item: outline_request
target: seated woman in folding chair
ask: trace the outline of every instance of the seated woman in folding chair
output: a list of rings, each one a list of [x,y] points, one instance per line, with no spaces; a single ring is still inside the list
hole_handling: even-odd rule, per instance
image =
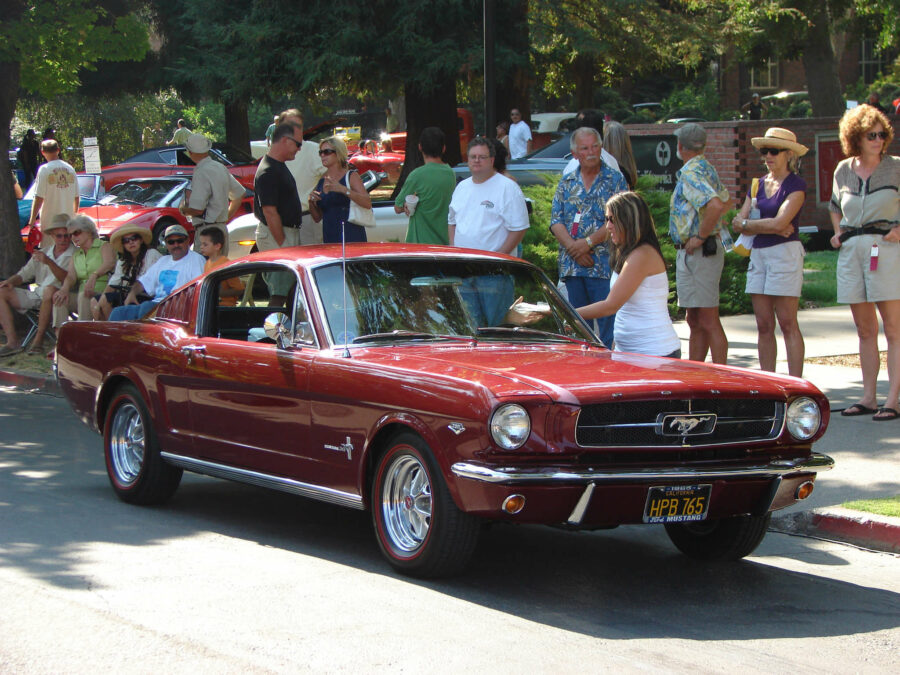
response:
[[[53,296],[53,302],[58,306],[68,305],[70,291],[74,288],[77,294],[78,319],[83,320],[90,320],[92,316],[90,304],[91,299],[105,289],[110,274],[114,269],[117,261],[113,245],[100,239],[95,221],[88,216],[80,214],[73,217],[68,224],[68,230],[73,242],[77,248],[73,255],[65,278],[60,288]]]

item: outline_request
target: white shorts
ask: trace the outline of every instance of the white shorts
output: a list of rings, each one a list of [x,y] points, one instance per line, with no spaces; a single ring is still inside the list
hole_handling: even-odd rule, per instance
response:
[[[745,291],[749,294],[759,294],[773,296],[800,297],[803,280],[803,261],[805,253],[801,241],[789,241],[769,247],[752,249],[747,274]]]
[[[853,304],[894,300],[900,299],[900,242],[885,242],[881,235],[864,235],[851,238],[844,242],[839,250],[837,266],[837,299],[839,303]],[[876,271],[870,271],[871,251],[873,244],[877,244],[879,253]]]

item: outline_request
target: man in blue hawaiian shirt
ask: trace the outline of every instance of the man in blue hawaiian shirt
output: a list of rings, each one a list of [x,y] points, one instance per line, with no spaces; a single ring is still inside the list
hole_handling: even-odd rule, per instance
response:
[[[614,194],[628,190],[624,176],[601,160],[602,141],[598,132],[593,128],[581,127],[572,134],[570,144],[573,155],[579,162],[579,167],[573,172],[564,176],[560,181],[552,203],[550,230],[559,242],[559,277],[564,282],[570,303],[576,308],[603,300],[608,296],[610,285],[609,249],[607,244],[608,232],[605,227],[605,203]],[[598,319],[598,335],[605,345],[612,347],[615,315]]]
[[[678,142],[678,156],[685,164],[676,174],[677,182],[671,198],[669,232],[676,249],[676,282],[679,307],[686,307],[686,320],[690,328],[689,359],[704,362],[709,352],[714,363],[725,364],[727,358],[728,342],[719,317],[719,284],[724,264],[724,250],[718,234],[720,217],[730,208],[732,200],[713,166],[703,155],[707,140],[706,131],[699,124],[689,123],[675,131]]]

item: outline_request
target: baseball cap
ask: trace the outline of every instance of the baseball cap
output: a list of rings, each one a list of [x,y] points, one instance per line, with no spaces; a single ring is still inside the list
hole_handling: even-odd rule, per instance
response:
[[[165,230],[163,239],[165,240],[167,238],[174,235],[179,235],[187,237],[188,233],[184,227],[180,224],[176,224],[170,226]]]
[[[705,131],[699,124],[693,123],[687,123],[674,132],[678,140],[685,149],[693,151],[702,150],[706,145],[707,139],[707,135]]]

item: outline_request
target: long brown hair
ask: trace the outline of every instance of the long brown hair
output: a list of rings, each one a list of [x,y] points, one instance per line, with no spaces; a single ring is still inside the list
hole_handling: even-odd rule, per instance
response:
[[[621,243],[610,246],[610,263],[612,268],[616,273],[620,273],[625,261],[632,251],[642,245],[649,244],[663,257],[651,214],[647,205],[641,196],[634,192],[629,191],[615,195],[606,202],[605,209],[606,216],[611,216],[613,223],[622,232]]]

